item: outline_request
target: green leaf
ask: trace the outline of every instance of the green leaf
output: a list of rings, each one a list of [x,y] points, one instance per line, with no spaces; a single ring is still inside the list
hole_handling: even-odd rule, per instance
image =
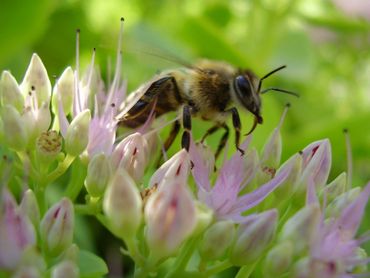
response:
[[[90,252],[85,250],[81,250],[79,253],[79,259],[78,264],[80,271],[80,277],[85,278],[96,278],[101,277],[109,272],[106,264],[103,259]]]

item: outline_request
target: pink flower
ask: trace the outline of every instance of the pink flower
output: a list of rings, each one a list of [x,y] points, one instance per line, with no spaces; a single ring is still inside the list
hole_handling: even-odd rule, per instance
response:
[[[359,258],[358,253],[361,244],[363,240],[354,238],[364,214],[366,205],[370,195],[370,183],[368,183],[360,195],[348,204],[337,217],[333,217],[329,219],[324,219],[324,212],[321,210],[321,221],[317,222],[316,227],[311,227],[316,230],[312,239],[309,243],[309,256],[303,261],[301,261],[303,267],[296,267],[296,277],[301,277],[305,278],[312,277],[325,277],[342,278],[357,277],[352,271],[359,266],[367,264],[369,258]],[[312,181],[309,184],[307,200],[307,206],[314,205],[319,206],[318,200],[316,196],[315,185]]]
[[[210,172],[206,162],[206,158],[201,156],[197,146],[192,143],[190,150],[190,155],[194,164],[193,175],[198,187],[198,198],[208,206],[213,209],[217,217],[223,219],[231,219],[235,221],[240,222],[244,220],[243,212],[257,205],[262,201],[276,188],[280,185],[288,178],[293,167],[294,160],[292,160],[282,166],[278,171],[276,176],[250,193],[246,194],[240,196],[240,192],[250,183],[256,173],[258,165],[257,159],[252,151],[247,151],[245,155],[241,156],[237,151],[230,159],[226,161],[220,170],[215,184],[212,188],[209,179]],[[246,150],[252,137],[249,136],[240,147]]]
[[[0,214],[0,268],[9,269],[15,269],[19,262],[24,251],[27,247],[35,245],[36,241],[36,234],[33,226],[27,215],[22,212],[17,205],[13,197],[7,189],[3,190],[2,203]]]
[[[74,83],[74,89],[72,107],[72,117],[73,119],[85,110],[90,110],[93,119],[89,122],[88,137],[88,141],[86,149],[89,158],[101,152],[107,155],[111,154],[116,137],[117,122],[116,117],[125,95],[125,91],[126,83],[121,80],[121,64],[122,60],[121,45],[121,41],[119,41],[119,46],[117,56],[115,75],[112,83],[108,90],[104,91],[102,80],[98,72],[94,67],[95,51],[94,51],[91,64],[82,80],[79,80],[78,68],[75,70],[73,78],[68,83]],[[57,100],[58,104],[57,112],[61,133],[65,139],[69,125],[66,115],[69,113],[68,108],[65,112],[67,106],[63,102],[62,96]],[[73,77],[69,75],[70,80]]]

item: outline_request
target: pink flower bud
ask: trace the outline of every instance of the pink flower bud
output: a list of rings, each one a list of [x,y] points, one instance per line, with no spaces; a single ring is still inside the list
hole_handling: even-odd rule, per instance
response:
[[[346,207],[358,197],[361,193],[361,189],[360,187],[356,187],[351,189],[350,190],[339,195],[333,200],[328,204],[325,210],[326,215],[332,217],[338,217],[342,212],[345,207]]]
[[[263,213],[257,215],[253,215],[249,217],[247,221],[239,226],[237,233],[236,239],[233,245],[231,250],[230,257],[231,262],[235,265],[241,266],[250,263],[255,262],[261,255],[273,238],[276,228],[278,215],[276,210],[270,210]]]
[[[322,189],[320,193],[325,197],[328,203],[332,202],[334,199],[340,195],[345,192],[347,184],[347,173],[343,172],[329,184]]]
[[[110,178],[111,174],[111,169],[109,161],[105,154],[101,153],[94,156],[90,161],[88,167],[86,178],[84,183],[87,191],[92,197],[100,197],[102,196]]]
[[[38,227],[40,219],[40,213],[35,194],[34,193],[31,189],[28,189],[24,194],[22,200],[20,204],[20,210],[21,210],[23,214],[27,215],[32,222],[35,227]]]
[[[148,145],[146,140],[144,136],[139,133],[135,133],[130,135],[120,142],[115,149],[112,154],[111,159],[112,167],[113,169],[122,168],[126,170],[136,182],[140,181],[144,174],[145,167],[149,161],[148,154]]]
[[[41,273],[40,272],[36,267],[30,266],[24,266],[17,270],[15,274],[11,277],[14,278],[37,278],[42,277]]]
[[[81,154],[86,148],[88,144],[88,136],[89,124],[91,119],[91,115],[89,110],[84,110],[75,117],[68,128],[65,140],[65,148],[68,154],[73,156],[77,156]]]
[[[234,223],[228,220],[222,220],[215,223],[205,231],[199,249],[200,254],[203,260],[213,260],[221,258],[225,253],[231,244],[234,237],[235,230]]]
[[[273,132],[268,139],[263,149],[263,151],[261,157],[261,166],[276,170],[279,166],[281,157],[282,149],[282,141],[280,131],[280,125],[276,128],[275,128]]]
[[[3,125],[2,131],[4,140],[7,145],[11,148],[19,151],[25,149],[28,143],[28,136],[25,124],[22,120],[19,113],[14,107],[9,105],[5,105],[5,106],[1,108],[1,117]]]
[[[79,270],[77,266],[74,262],[69,260],[65,260],[57,264],[53,269],[51,274],[51,278],[66,278],[64,277],[72,278],[76,278],[80,277],[79,272]]]
[[[330,172],[331,164],[331,147],[328,138],[320,141],[315,142],[306,147],[302,152],[303,165],[302,170],[303,168],[302,175],[300,181],[301,184],[306,185],[309,179],[312,179],[317,188],[320,188],[325,185]],[[306,186],[303,186],[302,189],[306,189]]]
[[[0,211],[0,268],[12,270],[16,268],[23,253],[26,248],[32,246],[36,243],[36,236],[34,228],[30,220],[24,213],[20,211],[12,195],[7,190],[3,190],[3,197],[2,207]]]
[[[152,253],[158,259],[172,254],[176,251],[184,240],[189,237],[194,230],[197,218],[194,201],[187,187],[186,180],[184,177],[188,175],[190,162],[187,151],[183,150],[169,160],[172,164],[163,175],[163,178],[158,187],[158,190],[152,195],[149,198],[145,208],[145,217],[147,225],[146,238]]]
[[[50,125],[51,121],[51,116],[49,108],[49,103],[43,102],[40,107],[34,107],[33,104],[26,106],[21,117],[23,124],[26,128],[29,139],[29,144],[33,145],[37,137],[43,132],[47,131]]]
[[[142,201],[139,190],[130,175],[122,169],[116,172],[110,181],[104,196],[103,208],[111,227],[112,231],[118,236],[124,239],[132,239],[135,235],[141,223],[142,215]]]
[[[45,102],[49,103],[51,94],[51,85],[46,69],[41,60],[37,54],[33,54],[32,58],[23,80],[20,87],[24,96],[28,95],[29,91],[36,91],[37,100],[37,104],[39,107]]]
[[[274,275],[278,277],[288,270],[292,262],[293,258],[293,242],[289,241],[285,241],[280,243],[270,250],[267,255],[264,266],[264,272],[266,273],[266,277],[273,277]]]
[[[175,154],[172,158],[166,161],[152,176],[149,183],[149,188],[156,185],[160,186],[169,182],[171,184],[175,178],[179,183],[185,183],[189,175],[190,167],[190,160],[189,155],[184,149],[179,152]]]
[[[303,208],[290,218],[284,225],[281,232],[280,236],[281,240],[289,240],[294,242],[294,254],[300,253],[308,248],[314,239],[317,233],[321,215],[320,209],[317,204],[312,204]]]
[[[1,76],[0,85],[0,102],[2,106],[6,105],[7,104],[12,106],[17,109],[18,112],[21,112],[23,108],[24,104],[24,98],[22,95],[17,82],[10,72],[6,71],[4,71]]]
[[[302,164],[302,158],[300,154],[295,154],[283,164],[279,169],[283,169],[285,164],[286,165],[292,163],[292,169],[289,174],[288,178],[274,191],[274,194],[277,198],[279,203],[282,199],[284,199],[291,195],[295,190],[299,179],[301,174]]]
[[[197,200],[195,200],[196,218],[196,226],[193,232],[194,236],[201,234],[203,234],[205,230],[214,220],[214,215],[213,210],[203,203]]]
[[[261,157],[261,163],[262,169],[266,174],[270,174],[270,178],[273,178],[276,170],[279,167],[281,158],[282,148],[282,141],[281,137],[280,130],[285,118],[290,105],[287,105],[280,119],[278,126],[272,132],[263,148],[263,151]]]
[[[53,111],[56,116],[58,113],[58,109],[59,99],[61,100],[62,108],[64,112],[65,115],[69,115],[72,109],[72,105],[74,90],[75,90],[74,83],[74,75],[73,71],[71,67],[67,67],[64,71],[61,76],[57,81],[53,89],[52,104]]]
[[[63,199],[50,208],[46,213],[43,218],[40,225],[40,236],[44,246],[45,250],[49,255],[53,256],[57,256],[66,249],[72,244],[74,227],[74,214],[73,205],[71,201],[67,198],[63,198]]]

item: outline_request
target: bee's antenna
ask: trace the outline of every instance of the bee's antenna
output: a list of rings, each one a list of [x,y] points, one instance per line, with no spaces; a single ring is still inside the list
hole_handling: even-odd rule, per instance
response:
[[[299,97],[299,93],[298,95],[297,93],[282,89],[278,88],[270,87],[272,88],[267,88],[261,91],[260,94],[263,94],[269,91],[277,91],[283,93],[284,93],[295,96],[295,97]]]
[[[261,92],[260,91],[262,85],[262,81],[268,77],[276,72],[281,70],[282,69],[286,68],[286,65],[282,65],[284,66],[281,66],[273,70],[265,75],[261,78],[260,78],[258,86],[258,88],[257,92]]]

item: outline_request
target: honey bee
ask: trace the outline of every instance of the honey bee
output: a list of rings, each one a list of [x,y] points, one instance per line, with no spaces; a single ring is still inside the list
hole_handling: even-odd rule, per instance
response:
[[[254,121],[252,127],[246,135],[252,133],[258,124],[262,124],[263,120],[261,113],[261,95],[269,91],[277,91],[297,96],[297,94],[283,89],[275,88],[262,89],[262,81],[274,73],[286,67],[282,66],[275,69],[259,79],[250,69],[239,69],[225,62],[206,60],[202,60],[195,64],[181,68],[162,72],[133,92],[123,104],[122,110],[117,119],[119,125],[134,128],[144,124],[153,110],[156,118],[171,111],[182,111],[182,124],[184,128],[181,144],[188,151],[190,146],[191,117],[199,117],[204,120],[214,122],[213,126],[207,130],[201,140],[202,143],[210,135],[222,127],[225,131],[216,150],[215,157],[217,158],[227,142],[229,134],[229,128],[226,123],[227,118],[231,116],[235,134],[235,147],[242,155],[244,152],[239,146],[241,130],[241,123],[237,107],[242,107],[254,115]],[[164,144],[165,151],[171,146],[181,127],[180,121],[176,120],[168,137]]]

